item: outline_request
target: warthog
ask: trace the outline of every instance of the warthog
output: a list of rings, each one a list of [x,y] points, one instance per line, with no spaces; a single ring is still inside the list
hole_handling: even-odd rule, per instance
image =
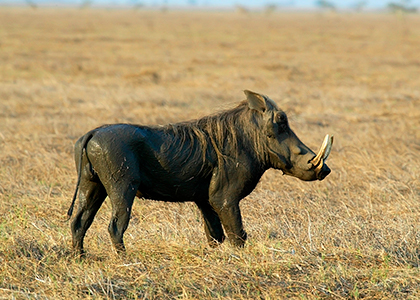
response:
[[[71,217],[75,201],[79,190],[80,207],[71,225],[73,247],[77,253],[83,254],[83,242],[85,234],[106,197],[109,196],[112,206],[112,215],[108,230],[117,252],[124,251],[123,235],[128,225],[135,196],[151,199],[174,202],[192,201],[197,205],[203,216],[206,236],[211,246],[215,246],[225,240],[225,232],[233,245],[242,246],[247,238],[242,222],[239,201],[252,192],[265,171],[270,168],[279,169],[284,173],[306,181],[323,180],[331,171],[324,162],[331,151],[332,138],[327,135],[317,155],[301,142],[289,126],[286,114],[268,97],[245,90],[246,99],[235,108],[196,120],[162,126],[145,126],[125,124],[105,125],[88,132],[75,143],[75,158],[78,174],[77,187],[67,216]]]

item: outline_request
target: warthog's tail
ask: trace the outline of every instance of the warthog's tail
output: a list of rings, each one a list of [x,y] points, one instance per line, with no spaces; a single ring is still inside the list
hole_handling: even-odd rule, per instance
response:
[[[86,150],[87,144],[92,137],[93,137],[95,130],[92,130],[83,136],[82,140],[80,141],[81,145],[81,149],[80,153],[78,153],[80,156],[79,163],[77,167],[78,176],[75,193],[74,194],[70,208],[68,209],[67,216],[67,221],[71,218],[73,211],[78,192],[81,179],[82,167],[82,158],[83,154]]]

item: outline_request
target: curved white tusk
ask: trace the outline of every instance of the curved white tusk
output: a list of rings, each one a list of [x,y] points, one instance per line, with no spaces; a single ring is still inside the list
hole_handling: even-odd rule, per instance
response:
[[[329,137],[328,133],[325,137],[323,142],[317,154],[311,161],[311,163],[315,166],[317,166],[321,161],[324,156],[328,141]]]
[[[324,162],[322,159],[319,164],[318,163],[318,167],[317,165],[314,170],[315,170],[316,173],[318,173],[322,168],[324,164]]]
[[[333,136],[330,137],[328,134],[325,137],[323,142],[317,154],[310,162],[311,163],[318,168],[320,165],[322,168],[323,162],[323,161],[327,159],[331,151],[332,147],[333,140]]]
[[[325,152],[323,159],[325,161],[329,156],[332,148],[333,140],[334,142],[334,137],[332,134],[331,137],[329,139]]]

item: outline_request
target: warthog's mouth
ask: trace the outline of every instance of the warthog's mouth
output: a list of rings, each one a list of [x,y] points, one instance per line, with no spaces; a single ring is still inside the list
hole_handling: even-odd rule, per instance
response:
[[[308,162],[312,164],[315,171],[319,176],[317,177],[321,180],[326,177],[327,174],[328,175],[330,171],[328,167],[326,166],[324,167],[328,168],[329,172],[325,175],[322,173],[327,173],[325,172],[321,172],[323,169],[324,164],[330,153],[332,148],[333,140],[333,135],[329,136],[328,133],[325,137],[323,142],[316,156]]]

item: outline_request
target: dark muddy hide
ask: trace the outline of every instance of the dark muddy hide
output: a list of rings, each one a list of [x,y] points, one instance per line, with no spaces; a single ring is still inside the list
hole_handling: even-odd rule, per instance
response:
[[[79,253],[83,254],[83,239],[103,201],[108,196],[112,205],[112,216],[108,229],[115,248],[120,252],[124,250],[123,235],[127,228],[135,195],[149,199],[176,202],[191,201],[196,203],[203,216],[206,235],[210,245],[214,246],[224,241],[226,233],[233,245],[242,246],[248,236],[243,228],[239,204],[240,200],[252,192],[265,171],[270,168],[280,169],[284,173],[307,181],[324,179],[331,171],[324,162],[328,154],[321,153],[317,157],[317,163],[313,164],[315,154],[301,142],[289,126],[286,114],[278,108],[274,102],[265,96],[245,90],[247,98],[235,108],[217,114],[192,121],[162,126],[144,126],[124,124],[106,125],[90,131],[75,143],[75,159],[78,172],[77,188],[68,215],[72,214],[75,199],[79,191],[80,207],[71,225],[74,249]]]

